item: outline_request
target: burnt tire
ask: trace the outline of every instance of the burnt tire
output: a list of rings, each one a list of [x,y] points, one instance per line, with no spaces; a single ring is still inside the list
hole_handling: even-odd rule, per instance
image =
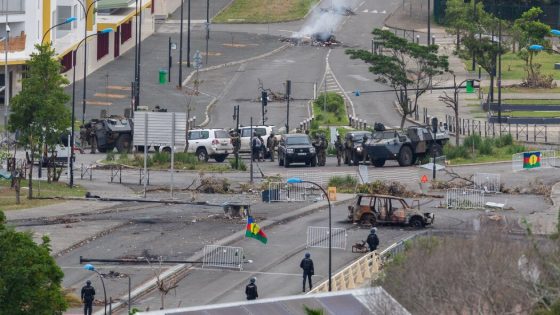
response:
[[[121,153],[126,153],[130,152],[131,146],[131,135],[129,134],[123,134],[119,136],[116,142],[116,147],[118,152]]]
[[[383,167],[386,161],[385,159],[372,159],[371,162],[373,166],[378,167]]]
[[[414,217],[412,217],[409,222],[409,226],[416,229],[419,229],[424,227],[424,223],[422,219],[420,217],[416,216]]]
[[[398,157],[398,162],[400,166],[411,166],[414,158],[412,150],[409,146],[403,146],[400,151]]]
[[[360,225],[366,225],[375,226],[377,225],[377,221],[374,215],[370,213],[366,213],[362,215],[360,219]]]
[[[208,154],[205,148],[199,148],[198,150],[197,148],[196,154],[198,161],[203,162],[207,162],[209,158]]]
[[[215,161],[221,163],[225,161],[227,157],[227,154],[223,154],[221,155],[217,155],[214,157]]]

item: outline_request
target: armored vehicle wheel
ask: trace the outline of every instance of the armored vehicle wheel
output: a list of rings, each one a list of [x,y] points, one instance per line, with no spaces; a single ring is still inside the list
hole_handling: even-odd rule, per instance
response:
[[[385,159],[371,159],[371,163],[376,167],[383,167],[386,161]]]
[[[361,216],[360,223],[362,225],[368,225],[375,226],[377,222],[376,223],[376,219],[374,215],[370,213],[366,213]]]
[[[116,147],[118,152],[121,153],[127,153],[130,151],[131,145],[131,136],[128,134],[123,134],[119,136],[116,142]]]
[[[225,155],[217,155],[214,157],[215,161],[220,163],[225,161],[225,160],[227,156],[228,155],[223,154]]]
[[[409,222],[410,227],[418,229],[424,227],[424,223],[422,219],[420,217],[416,216],[414,217],[412,217]]]
[[[408,166],[412,165],[413,159],[413,154],[411,148],[408,146],[403,146],[400,151],[398,157],[398,162],[400,166]]]
[[[197,157],[200,162],[207,162],[209,158],[208,154],[205,148],[199,148],[196,152]]]

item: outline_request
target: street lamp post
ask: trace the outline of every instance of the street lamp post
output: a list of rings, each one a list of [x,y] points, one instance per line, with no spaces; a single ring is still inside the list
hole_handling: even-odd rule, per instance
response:
[[[81,44],[85,42],[90,37],[96,36],[100,34],[106,34],[112,32],[112,28],[108,28],[96,33],[92,34],[83,38],[78,44],[75,49],[71,52],[72,54],[73,73],[72,96],[72,100],[71,123],[71,128],[70,153],[70,159],[69,163],[70,167],[70,175],[69,186],[73,187],[74,178],[73,174],[73,170],[74,150],[73,151],[74,143],[74,136],[75,130],[74,126],[75,116],[75,95],[76,75],[75,77],[76,72],[75,67],[76,67],[75,60],[75,54],[78,50]]]
[[[5,55],[4,78],[4,101],[5,105],[4,118],[4,124],[6,137],[7,139],[8,131],[7,124],[8,120],[9,104],[9,86],[8,63],[8,59],[9,39],[10,29],[8,24],[7,9],[6,11],[6,26],[5,51]]]
[[[64,21],[60,23],[55,25],[50,28],[45,32],[44,33],[41,42],[41,44],[43,44],[47,35],[50,31],[59,26],[70,23],[77,20],[76,17],[69,17]]]
[[[85,122],[86,99],[87,75],[87,40],[84,44],[84,65],[83,70],[84,74],[83,75],[83,88],[82,109],[82,124],[86,123]],[[77,1],[80,5],[84,13],[85,20],[84,27],[84,38],[87,37],[87,24],[89,12],[93,5],[100,0],[95,0],[86,8],[82,1]]]
[[[103,290],[104,294],[104,314],[106,315],[107,313],[107,303],[106,290],[104,282],[102,275],[98,272],[92,264],[87,264],[82,267],[86,270],[92,271],[96,273],[99,277],[102,283]]]
[[[328,202],[329,212],[328,219],[329,217],[329,229],[328,250],[328,288],[329,292],[332,291],[332,212],[330,199],[327,192],[318,184],[314,182],[310,181],[306,181],[296,177],[287,179],[287,184],[302,183],[308,183],[313,185],[319,188],[323,193],[326,197]]]

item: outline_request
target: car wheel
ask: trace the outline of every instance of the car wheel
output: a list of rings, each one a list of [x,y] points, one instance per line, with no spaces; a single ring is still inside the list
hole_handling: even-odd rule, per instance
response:
[[[131,145],[131,135],[129,134],[121,134],[118,138],[116,142],[116,147],[118,152],[121,153],[127,153],[130,151]]]
[[[166,147],[161,150],[163,152],[161,153],[171,154],[172,151],[170,147]]]
[[[409,222],[410,227],[414,228],[419,229],[424,227],[424,223],[422,219],[420,217],[416,216],[412,218],[411,218]]]
[[[207,162],[209,158],[208,155],[208,154],[205,148],[199,148],[196,152],[197,157],[200,162]]]
[[[374,166],[377,167],[383,167],[386,161],[383,159],[372,159],[371,161]]]
[[[217,155],[214,157],[215,161],[220,163],[224,162],[227,157],[227,154],[223,154],[221,155]]]
[[[362,225],[367,225],[376,226],[377,222],[375,217],[373,214],[369,213],[366,213],[361,216],[360,223]]]
[[[284,162],[283,157],[282,159],[279,155],[278,160],[278,165],[280,166],[284,166]]]
[[[400,166],[408,166],[412,165],[413,158],[413,154],[411,148],[408,146],[403,146],[400,151],[399,154],[398,158],[398,162]]]
[[[359,160],[356,153],[353,153],[352,163],[354,166],[358,166],[359,164]]]
[[[316,158],[312,158],[310,162],[310,164],[312,167],[316,167],[317,165],[317,160]]]
[[[284,164],[283,162],[285,168],[288,168],[289,166],[289,162],[287,158],[285,156],[284,160]]]

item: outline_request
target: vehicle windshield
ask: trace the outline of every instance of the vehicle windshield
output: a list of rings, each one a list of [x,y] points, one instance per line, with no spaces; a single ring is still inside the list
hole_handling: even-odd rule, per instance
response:
[[[307,137],[301,136],[303,137],[290,137],[286,138],[286,143],[289,145],[310,145],[309,138]]]
[[[229,133],[228,135],[227,131],[223,130],[216,130],[215,133],[215,138],[229,138]]]
[[[366,135],[368,139],[369,138],[372,137],[368,134],[360,133],[356,134],[353,134],[352,136],[352,140],[355,142],[361,142],[363,139],[364,135]]]
[[[374,134],[373,138],[376,139],[380,140],[383,139],[391,139],[395,137],[395,132],[393,131],[376,131]]]

